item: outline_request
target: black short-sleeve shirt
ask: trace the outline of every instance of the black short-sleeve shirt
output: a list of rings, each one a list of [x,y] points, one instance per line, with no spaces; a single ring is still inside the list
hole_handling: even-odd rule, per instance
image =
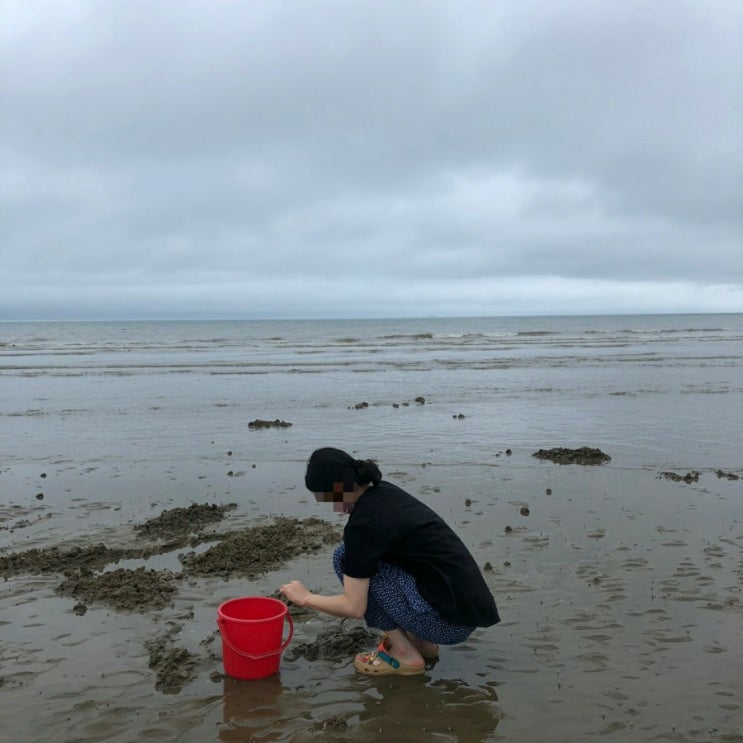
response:
[[[369,578],[375,575],[379,561],[397,566],[414,577],[420,593],[444,619],[455,624],[484,627],[490,626],[500,621],[495,601],[474,559],[462,541],[440,516],[429,507],[392,483],[382,481],[379,485],[369,488],[357,501],[344,530],[345,554],[342,565],[344,574],[356,578]]]

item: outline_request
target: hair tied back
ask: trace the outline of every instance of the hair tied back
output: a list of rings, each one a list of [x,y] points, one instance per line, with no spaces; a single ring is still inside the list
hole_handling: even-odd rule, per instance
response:
[[[382,478],[382,474],[378,466],[374,461],[369,459],[363,460],[360,459],[355,461],[355,468],[357,476],[357,480],[360,485],[368,485],[366,484],[378,485]]]

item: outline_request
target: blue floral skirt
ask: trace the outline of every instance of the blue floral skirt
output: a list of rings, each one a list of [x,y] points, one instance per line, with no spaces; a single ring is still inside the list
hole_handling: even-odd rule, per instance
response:
[[[401,629],[411,633],[420,639],[444,645],[452,645],[462,642],[474,631],[475,627],[456,625],[444,620],[426,600],[420,595],[414,578],[399,568],[380,561],[376,574],[370,580],[367,610],[364,617],[367,626],[385,631]],[[344,582],[341,564],[345,551],[345,547],[342,543],[333,553],[333,566],[340,581]]]

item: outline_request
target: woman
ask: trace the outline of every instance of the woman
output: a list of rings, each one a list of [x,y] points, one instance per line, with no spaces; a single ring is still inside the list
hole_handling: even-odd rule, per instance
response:
[[[319,502],[333,502],[335,511],[349,513],[342,544],[334,551],[333,565],[343,585],[343,594],[331,596],[313,594],[298,580],[281,586],[281,593],[293,603],[336,616],[364,618],[368,626],[380,629],[386,633],[377,650],[357,655],[353,663],[358,672],[373,675],[416,675],[424,672],[425,660],[438,657],[438,644],[453,645],[464,641],[476,627],[488,627],[500,621],[494,600],[473,557],[453,530],[430,508],[400,488],[384,480],[378,467],[372,460],[357,460],[339,449],[324,448],[314,451],[308,462],[305,484]]]

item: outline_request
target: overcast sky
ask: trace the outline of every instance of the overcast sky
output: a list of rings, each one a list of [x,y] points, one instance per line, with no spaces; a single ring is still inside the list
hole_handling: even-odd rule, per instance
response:
[[[743,2],[715,0],[479,0],[333,0],[2,0],[0,7],[1,70],[0,319],[92,319],[162,317],[350,317],[743,311]]]

